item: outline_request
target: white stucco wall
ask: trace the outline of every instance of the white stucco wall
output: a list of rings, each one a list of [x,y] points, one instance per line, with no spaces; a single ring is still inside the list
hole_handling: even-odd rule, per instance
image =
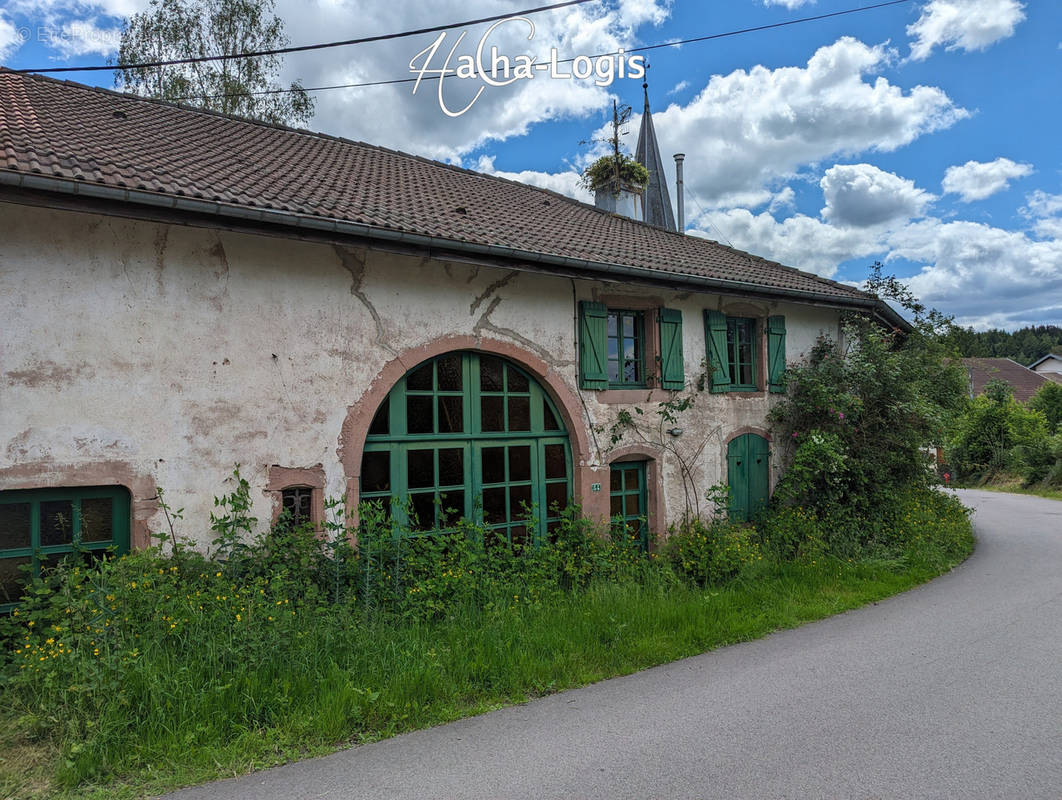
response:
[[[134,498],[162,485],[172,506],[186,509],[180,533],[206,544],[213,496],[229,490],[226,480],[237,461],[252,486],[259,519],[270,519],[273,499],[264,491],[269,465],[324,468],[326,495],[341,496],[349,483],[337,453],[343,421],[384,366],[404,351],[454,335],[481,336],[511,344],[538,357],[578,397],[575,300],[609,296],[653,297],[682,312],[687,381],[694,385],[704,366],[704,308],[738,309],[746,315],[785,314],[789,362],[800,361],[821,333],[837,336],[838,311],[788,303],[755,302],[556,277],[268,237],[0,203],[0,489],[55,485],[81,467],[83,475],[104,474],[110,465],[124,465],[115,474],[140,476]],[[692,467],[698,494],[724,478],[726,438],[742,427],[762,428],[772,395],[710,394],[693,390],[695,405],[678,421],[684,435],[667,440]],[[604,404],[597,392],[581,392],[583,423],[589,415],[587,467],[608,463],[611,452],[635,442],[635,433],[610,448],[608,429],[628,403]],[[666,456],[663,482],[668,518],[678,517],[686,506],[677,458]],[[149,528],[161,530],[161,517],[146,513]],[[655,422],[656,398],[641,405]],[[607,501],[607,466],[599,471]]]

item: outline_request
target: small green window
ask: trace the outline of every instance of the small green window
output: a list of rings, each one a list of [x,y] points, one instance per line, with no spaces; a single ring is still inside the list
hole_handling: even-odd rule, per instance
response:
[[[39,575],[42,567],[54,566],[65,556],[75,551],[84,552],[90,557],[97,557],[112,547],[120,553],[128,552],[130,539],[130,498],[126,489],[115,487],[87,487],[74,489],[49,489],[0,492],[0,612],[7,612],[14,608],[26,585],[27,573],[24,567],[29,566],[33,575]]]
[[[753,391],[758,390],[756,372],[756,319],[727,317],[727,354],[731,391]]]
[[[642,387],[646,386],[645,367],[645,316],[643,312],[617,310],[609,309],[607,324],[607,356],[609,385],[614,388],[633,387]]]
[[[613,463],[610,467],[610,516],[614,527],[622,529],[626,534],[637,541],[642,549],[647,551],[649,542],[648,527],[646,462],[631,462]]]

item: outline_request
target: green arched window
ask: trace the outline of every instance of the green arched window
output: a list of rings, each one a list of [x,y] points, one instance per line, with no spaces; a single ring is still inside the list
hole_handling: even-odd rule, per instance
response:
[[[546,536],[570,498],[571,459],[568,435],[551,400],[535,380],[512,362],[497,356],[475,352],[453,352],[422,363],[400,379],[376,413],[367,436],[362,463],[360,495],[362,500],[380,500],[414,530],[446,529],[462,516],[484,523],[514,542]],[[525,509],[534,509],[538,530],[527,530]]]

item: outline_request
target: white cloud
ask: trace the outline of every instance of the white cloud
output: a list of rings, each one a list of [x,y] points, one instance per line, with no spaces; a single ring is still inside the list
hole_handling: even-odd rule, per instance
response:
[[[958,194],[963,202],[970,202],[984,199],[1009,187],[1010,180],[1026,176],[1034,171],[1032,165],[1020,163],[1002,157],[990,162],[976,162],[971,160],[960,166],[952,166],[947,169],[942,184],[943,189],[948,193]]]
[[[496,169],[494,165],[495,157],[485,155],[480,157],[474,168],[478,171],[554,191],[584,202],[593,203],[593,197],[579,184],[580,178],[580,172],[573,170],[557,173],[552,173],[529,170],[510,172]]]
[[[815,218],[800,214],[778,221],[769,211],[755,214],[742,207],[706,213],[697,218],[690,234],[716,239],[708,230],[712,228],[724,233],[733,246],[781,263],[831,278],[840,263],[849,259],[868,256],[881,251],[880,234],[869,229],[835,226]]]
[[[1062,194],[1051,195],[1041,190],[1036,190],[1027,197],[1027,204],[1020,209],[1020,213],[1027,218],[1033,220],[1033,232],[1040,237],[1049,239],[1053,238],[1062,239]]]
[[[815,2],[815,0],[763,0],[765,6],[782,6],[790,10],[792,10],[803,6],[807,4]]]
[[[707,86],[685,106],[673,105],[653,115],[664,156],[676,152],[686,152],[686,187],[705,208],[744,205],[749,192],[759,192],[783,179],[791,178],[803,167],[835,156],[897,149],[927,133],[946,128],[969,115],[938,88],[918,85],[906,92],[883,77],[865,77],[888,64],[892,54],[883,46],[872,47],[846,36],[814,53],[805,66],[770,69],[760,66],[712,77]],[[759,202],[769,202],[769,193]]]
[[[901,258],[926,264],[922,271],[907,281],[914,292],[927,303],[958,314],[960,323],[982,327],[993,325],[1012,328],[1022,325],[1062,320],[1062,239],[1036,241],[1025,234],[967,221],[944,222],[934,219],[911,224],[893,233],[888,240],[890,259]]]
[[[95,19],[73,21],[55,29],[50,29],[47,39],[49,46],[56,50],[62,58],[67,58],[90,54],[106,56],[117,52],[121,37],[121,29],[116,27],[99,27]]]
[[[6,60],[9,57],[20,47],[23,42],[23,38],[22,34],[16,26],[0,10],[0,61]]]
[[[943,46],[948,50],[976,51],[985,49],[997,41],[1012,36],[1015,28],[1025,17],[1022,3],[1017,0],[930,0],[923,6],[921,15],[917,21],[908,26],[907,33],[914,39],[911,43],[911,60],[925,60],[937,46]]]
[[[820,183],[825,199],[823,217],[828,221],[841,226],[870,227],[920,216],[928,203],[935,199],[933,195],[916,187],[912,181],[864,163],[848,165],[836,165],[826,171]]]
[[[313,128],[389,146],[446,161],[457,161],[483,144],[526,134],[535,123],[598,114],[609,105],[610,89],[586,81],[551,79],[541,74],[504,88],[488,87],[469,111],[458,118],[445,117],[439,108],[436,81],[425,82],[414,97],[411,84],[331,91],[321,96]],[[592,54],[630,47],[637,42],[636,29],[663,21],[668,13],[668,0],[625,0],[618,4],[590,4],[534,15],[535,38],[528,42],[526,26],[516,23],[500,26],[491,38],[500,52],[513,57],[524,53],[545,60],[552,46],[562,55]],[[439,0],[427,6],[417,0],[345,3],[298,0],[278,0],[278,14],[286,21],[286,33],[293,42],[319,41],[336,38],[336,31],[349,31],[355,19],[359,36],[407,29],[412,18],[425,25],[513,11],[526,7],[520,0]],[[283,81],[300,78],[305,85],[356,83],[411,76],[408,62],[437,37],[430,35],[336,50],[287,56],[284,63]],[[443,85],[448,105],[459,109],[467,103],[479,81],[462,81],[452,77]],[[472,52],[487,25],[470,29],[457,54]],[[460,31],[450,31],[432,65],[439,67]]]
[[[674,95],[679,93],[690,87],[689,81],[683,80],[677,84],[670,90],[668,91],[668,95]]]

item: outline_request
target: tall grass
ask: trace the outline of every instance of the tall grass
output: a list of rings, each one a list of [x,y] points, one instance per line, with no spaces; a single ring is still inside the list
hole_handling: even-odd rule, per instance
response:
[[[100,796],[133,796],[411,730],[643,668],[816,619],[907,589],[962,559],[972,546],[967,518],[956,505],[927,505],[917,515],[917,534],[893,559],[851,563],[817,551],[788,562],[770,557],[745,561],[735,579],[704,585],[682,579],[665,558],[643,559],[638,569],[600,570],[578,584],[524,592],[511,581],[485,581],[474,595],[456,597],[439,613],[379,613],[352,599],[337,603],[297,592],[299,587],[277,573],[233,577],[207,560],[182,572],[161,552],[138,553],[92,568],[68,566],[10,621],[12,642],[0,698],[0,788],[19,798],[100,791]],[[27,767],[27,748],[40,754],[38,767]]]

